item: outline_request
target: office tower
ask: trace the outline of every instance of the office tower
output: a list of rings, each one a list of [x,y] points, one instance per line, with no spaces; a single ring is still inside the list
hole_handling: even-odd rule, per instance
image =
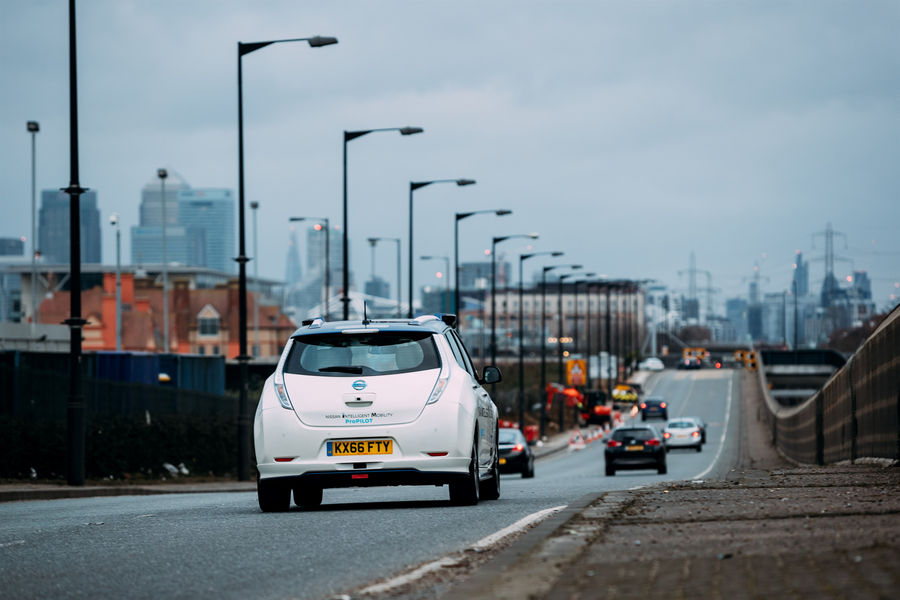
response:
[[[232,190],[213,188],[194,189],[187,188],[178,190],[178,225],[190,230],[203,230],[203,244],[204,249],[202,262],[196,265],[229,273],[236,273],[235,226],[235,200]]]
[[[24,238],[0,238],[0,256],[24,256]]]
[[[162,226],[162,192],[163,186],[159,177],[155,177],[146,183],[141,192],[141,198],[139,222],[140,226]],[[165,207],[167,228],[179,224],[179,210],[178,195],[180,191],[191,189],[186,181],[175,171],[168,169],[168,175],[165,181]]]
[[[809,292],[809,265],[808,261],[804,261],[802,252],[796,252],[794,279],[796,283],[796,288],[798,296],[806,296]]]
[[[43,190],[41,196],[41,207],[39,213],[38,236],[38,249],[46,263],[64,264],[70,262],[70,195],[58,190]],[[97,195],[95,190],[90,190],[80,195],[80,250],[82,263],[101,263],[101,244],[100,214],[97,205]]]
[[[166,230],[166,260],[168,264],[176,264],[186,266],[206,266],[206,242],[207,230],[200,228],[177,226],[168,226]],[[162,249],[162,226],[132,226],[131,231],[131,263],[138,266],[161,265],[163,260]]]

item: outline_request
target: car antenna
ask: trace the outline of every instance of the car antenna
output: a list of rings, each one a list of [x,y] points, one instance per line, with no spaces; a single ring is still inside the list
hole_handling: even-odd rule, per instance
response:
[[[367,308],[366,303],[367,302],[363,301],[363,318],[362,323],[365,327],[366,326],[371,322],[368,318],[367,315]]]

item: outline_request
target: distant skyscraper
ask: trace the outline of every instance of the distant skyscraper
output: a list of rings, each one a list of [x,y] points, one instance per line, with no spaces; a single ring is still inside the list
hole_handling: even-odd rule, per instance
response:
[[[165,182],[166,244],[166,261],[171,263],[208,268],[228,273],[235,273],[235,204],[233,192],[227,188],[194,189],[178,174],[169,168]],[[162,262],[162,215],[163,211],[162,184],[158,178],[154,178],[144,186],[141,193],[140,224],[131,228],[132,262],[139,265],[158,264]]]
[[[43,190],[41,196],[41,207],[39,213],[38,236],[38,249],[46,263],[66,264],[70,262],[70,200],[69,195],[58,190]],[[97,205],[96,190],[89,190],[80,195],[80,242],[81,262],[86,263],[101,263],[100,249],[101,245],[100,215]]]
[[[24,241],[20,238],[0,238],[0,256],[24,256]]]
[[[734,329],[737,341],[746,341],[748,332],[748,304],[746,299],[742,298],[732,298],[726,300],[726,317],[731,323]]]
[[[162,226],[162,184],[159,177],[155,177],[143,187],[141,193],[140,216],[139,225],[144,226]],[[179,224],[179,210],[178,195],[179,191],[191,188],[180,175],[168,168],[168,176],[165,180],[166,214],[167,228]]]
[[[180,189],[178,193],[178,224],[186,228],[203,230],[205,234],[203,242],[204,249],[202,266],[233,274],[236,270],[234,259],[236,255],[235,248],[235,203],[232,189]]]
[[[180,226],[168,226],[166,230],[166,260],[168,264],[177,264],[187,266],[207,266],[206,255],[206,239],[207,231],[201,228],[191,228]],[[132,226],[131,231],[131,262],[135,265],[157,265],[163,262],[162,248],[162,226]]]
[[[859,270],[854,272],[852,280],[853,282],[853,289],[858,299],[863,300],[871,300],[872,296],[871,285],[871,281],[866,271]]]
[[[806,296],[809,292],[809,265],[808,261],[804,261],[802,252],[798,251],[796,254],[794,276],[798,296]]]

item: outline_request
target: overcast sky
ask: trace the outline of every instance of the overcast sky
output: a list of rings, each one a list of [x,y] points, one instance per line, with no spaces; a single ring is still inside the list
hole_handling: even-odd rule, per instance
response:
[[[176,171],[193,186],[237,188],[236,43],[329,34],[341,43],[314,50],[303,44],[277,44],[243,57],[246,200],[260,202],[260,276],[283,278],[290,215],[326,216],[341,222],[341,131],[410,125],[424,127],[423,135],[372,134],[349,143],[351,265],[360,283],[370,275],[369,236],[402,237],[405,283],[408,181],[472,177],[476,186],[436,185],[416,192],[416,255],[452,255],[454,211],[509,207],[512,217],[478,216],[461,223],[461,260],[479,260],[493,235],[539,232],[533,251],[565,250],[564,260],[611,277],[654,278],[686,292],[690,251],[724,297],[743,294],[758,262],[764,291],[788,290],[795,250],[814,258],[824,255],[824,239],[812,237],[829,223],[847,236],[836,243],[840,280],[854,269],[868,269],[881,308],[900,280],[900,2],[634,1],[383,1],[89,0],[78,5],[78,67],[81,185],[97,190],[102,217],[104,263],[115,264],[110,212],[122,214],[124,259],[131,257],[127,228],[137,223],[141,189],[162,166]],[[37,188],[65,188],[69,178],[67,2],[0,0],[0,206],[0,237],[30,234],[30,140],[25,121],[39,120]],[[393,283],[395,259],[391,245],[379,247],[378,272]],[[441,264],[417,262],[416,284],[433,283]],[[511,240],[499,246],[514,263],[526,246]],[[810,285],[820,287],[825,263],[813,261]],[[248,255],[253,249],[248,207]]]

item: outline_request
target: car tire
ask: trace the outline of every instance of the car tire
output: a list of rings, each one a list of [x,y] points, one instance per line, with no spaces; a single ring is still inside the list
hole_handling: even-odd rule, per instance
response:
[[[668,416],[667,411],[664,411],[662,414],[662,418],[664,421],[668,421]]]
[[[658,474],[662,475],[667,474],[667,465],[665,461],[661,461],[663,462],[659,463],[657,468]]]
[[[696,450],[697,452],[701,452],[702,450],[702,443],[696,446]]]
[[[647,418],[642,412],[641,417],[641,421],[643,422],[647,420]]]
[[[322,504],[323,491],[321,487],[298,486],[293,488],[293,498],[296,505],[300,507],[316,507]]]
[[[479,500],[479,482],[477,460],[477,439],[472,443],[472,448],[468,472],[465,477],[450,483],[449,487],[450,499],[451,503],[455,505],[476,505]]]
[[[498,432],[495,432],[494,445],[494,457],[492,463],[490,479],[486,480],[480,490],[480,498],[487,500],[497,500],[500,496],[499,450],[498,449]]]
[[[534,464],[534,460],[532,456],[528,462],[526,469],[523,470],[522,474],[522,478],[533,478],[535,475]]]
[[[608,476],[614,476],[616,471],[615,467],[613,465],[607,464],[605,468],[605,475]]]
[[[290,502],[291,492],[290,488],[278,482],[258,478],[257,483],[258,503],[262,512],[284,512],[290,509]]]

